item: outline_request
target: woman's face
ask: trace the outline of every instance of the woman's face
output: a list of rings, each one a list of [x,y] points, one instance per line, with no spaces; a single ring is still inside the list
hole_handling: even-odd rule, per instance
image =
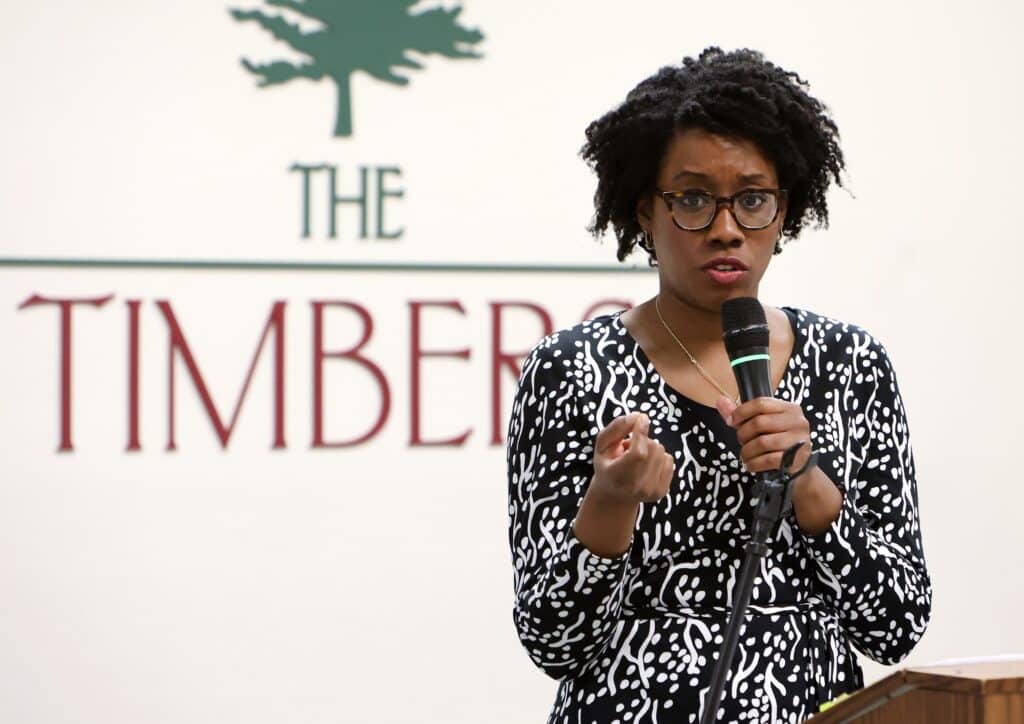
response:
[[[728,205],[720,205],[710,226],[698,231],[684,231],[674,223],[670,210],[661,197],[653,195],[640,200],[637,209],[641,225],[651,233],[657,257],[662,288],[694,306],[717,314],[726,299],[745,296],[757,296],[758,285],[772,257],[785,215],[785,199],[780,199],[779,214],[765,229],[749,230],[740,227]],[[778,189],[777,170],[753,141],[717,135],[698,128],[679,131],[668,144],[657,179],[658,188],[663,191],[704,191],[716,197],[727,197],[745,189]],[[739,273],[716,270],[715,259],[737,268]]]

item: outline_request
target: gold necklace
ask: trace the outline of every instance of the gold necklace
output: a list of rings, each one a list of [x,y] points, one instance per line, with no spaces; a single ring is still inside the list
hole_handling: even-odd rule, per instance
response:
[[[662,315],[660,308],[659,298],[657,295],[655,299],[656,312],[659,319],[665,329],[687,356],[690,361],[704,378],[726,397],[734,401],[737,405],[740,404],[740,396],[732,398],[726,390],[713,378],[706,371],[689,351],[669,326]]]

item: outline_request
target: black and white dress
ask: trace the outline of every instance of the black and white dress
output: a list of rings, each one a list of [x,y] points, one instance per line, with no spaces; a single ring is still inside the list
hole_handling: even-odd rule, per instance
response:
[[[514,619],[522,645],[542,670],[560,681],[549,723],[697,722],[723,635],[750,528],[753,478],[741,465],[737,438],[715,409],[694,402],[666,384],[616,314],[602,316],[544,338],[525,360],[512,412],[507,443],[510,531],[515,590]],[[924,633],[930,616],[931,588],[923,557],[913,459],[904,409],[890,361],[882,345],[862,329],[803,310],[784,308],[795,330],[795,347],[775,396],[802,405],[822,470],[843,490],[844,500],[837,520],[822,535],[803,534],[792,515],[782,523],[757,578],[739,647],[723,698],[720,721],[798,722],[818,711],[819,705],[864,685],[852,646],[880,663],[902,660]],[[573,521],[592,474],[593,443],[598,432],[616,416],[639,410],[651,417],[650,433],[677,461],[669,495],[641,507],[629,551],[614,559],[591,554],[573,535]]]

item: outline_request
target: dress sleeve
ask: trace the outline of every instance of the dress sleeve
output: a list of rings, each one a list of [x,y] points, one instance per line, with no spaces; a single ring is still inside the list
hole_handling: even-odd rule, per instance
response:
[[[915,470],[906,415],[891,363],[884,347],[868,337],[869,342],[857,349],[862,361],[854,360],[850,377],[863,376],[860,398],[854,409],[847,435],[866,437],[859,469],[845,481],[833,479],[845,495],[838,517],[828,529],[817,535],[803,535],[815,561],[822,592],[838,612],[844,628],[857,649],[878,663],[893,664],[905,658],[922,636],[930,618],[932,590],[922,547]]]
[[[606,558],[593,554],[580,543],[572,531],[578,507],[592,475],[592,436],[589,421],[583,418],[573,381],[572,360],[546,339],[526,359],[513,405],[507,440],[509,503],[509,537],[514,567],[514,621],[521,642],[536,665],[553,678],[560,679],[576,675],[599,654],[611,636],[621,612],[629,550],[617,558]]]

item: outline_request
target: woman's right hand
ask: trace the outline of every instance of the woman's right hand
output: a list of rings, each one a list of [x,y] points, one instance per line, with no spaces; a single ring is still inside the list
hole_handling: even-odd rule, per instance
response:
[[[594,474],[590,489],[609,502],[624,503],[653,502],[662,499],[668,492],[675,472],[675,461],[660,443],[648,437],[650,422],[648,415],[634,412],[614,419],[596,436],[593,462]]]
[[[593,464],[594,473],[575,519],[574,531],[578,540],[593,553],[606,558],[616,558],[629,549],[640,504],[659,500],[667,494],[675,471],[675,462],[661,444],[648,438],[649,418],[641,413],[631,413],[615,419],[599,432],[595,441]]]

